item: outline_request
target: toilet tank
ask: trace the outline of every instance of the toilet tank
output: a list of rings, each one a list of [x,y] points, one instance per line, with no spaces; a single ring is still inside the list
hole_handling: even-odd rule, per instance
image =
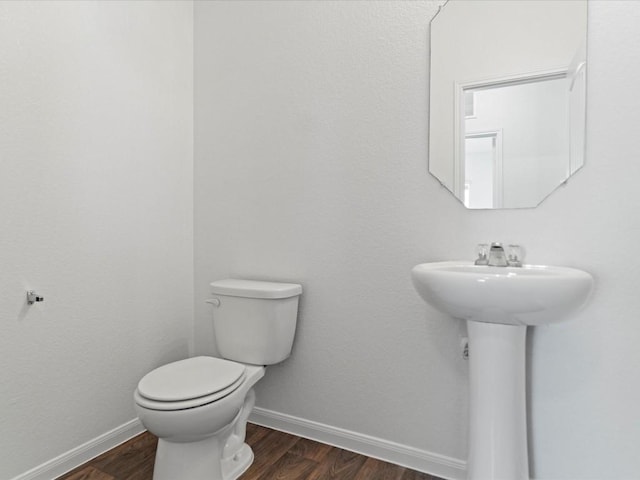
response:
[[[258,365],[268,365],[281,362],[289,356],[292,348],[297,320],[298,300],[302,292],[302,286],[297,284],[236,279],[226,279],[211,283],[211,291],[214,297],[213,322],[215,342],[220,356],[226,359]]]

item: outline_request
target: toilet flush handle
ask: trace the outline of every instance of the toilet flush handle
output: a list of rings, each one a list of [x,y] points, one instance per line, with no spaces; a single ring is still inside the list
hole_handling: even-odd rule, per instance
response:
[[[212,299],[205,300],[205,303],[207,303],[211,304],[216,307],[220,306],[220,300],[216,298],[212,298]]]

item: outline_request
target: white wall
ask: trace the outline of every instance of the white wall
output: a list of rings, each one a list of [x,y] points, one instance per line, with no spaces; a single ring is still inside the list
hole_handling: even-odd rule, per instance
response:
[[[640,2],[590,2],[588,125],[587,166],[536,210],[468,211],[427,172],[428,23],[438,2],[257,2],[196,3],[196,69],[195,244],[196,352],[211,352],[210,312],[204,303],[209,281],[231,275],[301,282],[304,286],[297,339],[291,359],[270,369],[258,389],[258,406],[459,459],[466,458],[466,364],[458,358],[458,337],[465,327],[428,308],[412,289],[408,270],[419,262],[472,257],[475,243],[497,240],[524,244],[529,262],[576,266],[592,272],[598,284],[590,304],[573,320],[531,332],[530,384],[532,468],[535,479],[638,479],[640,434],[637,413],[640,396],[639,312],[637,246],[640,240],[637,191],[640,170],[634,138],[640,121],[640,100],[633,93],[639,83]]]
[[[187,356],[192,331],[193,265],[192,228],[193,134],[193,8],[189,2],[0,2],[0,263],[0,478],[8,480],[135,418],[132,393],[140,376],[165,361]],[[34,288],[45,297],[44,303],[26,307],[25,289]]]
[[[464,433],[466,422],[466,366],[457,354],[459,324],[440,317],[427,321],[424,307],[410,285],[409,270],[417,262],[449,256],[452,247],[472,254],[471,240],[454,231],[463,214],[426,173],[427,23],[438,7],[428,2],[255,2],[204,2],[195,4],[195,87],[196,159],[195,166],[196,352],[211,352],[210,308],[204,304],[210,281],[230,276],[297,281],[303,284],[298,334],[291,359],[269,369],[257,392],[260,407],[462,458],[465,454]]]
[[[458,337],[465,328],[425,306],[410,285],[409,269],[418,262],[472,257],[475,243],[496,240],[525,244],[530,262],[577,266],[593,273],[598,285],[589,306],[574,320],[530,332],[530,419],[533,475],[540,479],[638,479],[640,368],[636,251],[640,238],[636,189],[640,173],[635,138],[640,119],[640,101],[633,93],[640,81],[640,2],[590,2],[587,166],[538,209],[511,211],[468,211],[427,173],[428,22],[438,2],[255,2],[196,3],[196,163],[192,173],[191,6],[188,2],[0,2],[0,292],[0,373],[0,478],[10,478],[135,417],[130,394],[141,375],[157,364],[187,355],[194,296],[196,321],[195,353],[211,352],[210,312],[203,303],[209,281],[230,275],[300,281],[304,286],[297,342],[291,359],[269,369],[257,392],[260,407],[396,442],[424,451],[465,459],[467,365],[458,358]],[[192,180],[195,173],[195,297],[192,288]],[[36,287],[47,300],[27,309],[23,291]]]

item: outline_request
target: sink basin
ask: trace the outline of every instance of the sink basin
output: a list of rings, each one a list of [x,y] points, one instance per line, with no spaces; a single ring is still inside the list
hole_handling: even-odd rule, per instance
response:
[[[593,283],[592,275],[580,270],[564,267],[529,265],[521,267],[500,267],[478,266],[471,262],[457,261],[418,264],[412,271],[412,278],[414,286],[422,298],[433,307],[456,318],[479,322],[526,326],[540,325],[561,321],[567,314],[581,306],[589,296]]]

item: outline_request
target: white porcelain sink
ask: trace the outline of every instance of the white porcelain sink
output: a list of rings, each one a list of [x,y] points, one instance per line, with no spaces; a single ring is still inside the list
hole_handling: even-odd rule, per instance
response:
[[[592,288],[593,278],[587,273],[573,268],[541,266],[505,267],[477,266],[470,262],[453,262],[422,263],[412,269],[413,284],[422,298],[433,307],[456,318],[467,320],[469,346],[469,451],[467,465],[467,480],[529,480],[526,407],[526,327],[558,322],[585,303]]]
[[[590,274],[576,269],[563,267],[528,265],[521,267],[500,267],[478,266],[470,262],[452,261],[420,264],[413,268],[412,273],[413,284],[422,298],[433,307],[456,318],[480,322],[516,325],[539,325],[561,321],[567,314],[581,306],[587,299],[592,287],[593,280]]]

